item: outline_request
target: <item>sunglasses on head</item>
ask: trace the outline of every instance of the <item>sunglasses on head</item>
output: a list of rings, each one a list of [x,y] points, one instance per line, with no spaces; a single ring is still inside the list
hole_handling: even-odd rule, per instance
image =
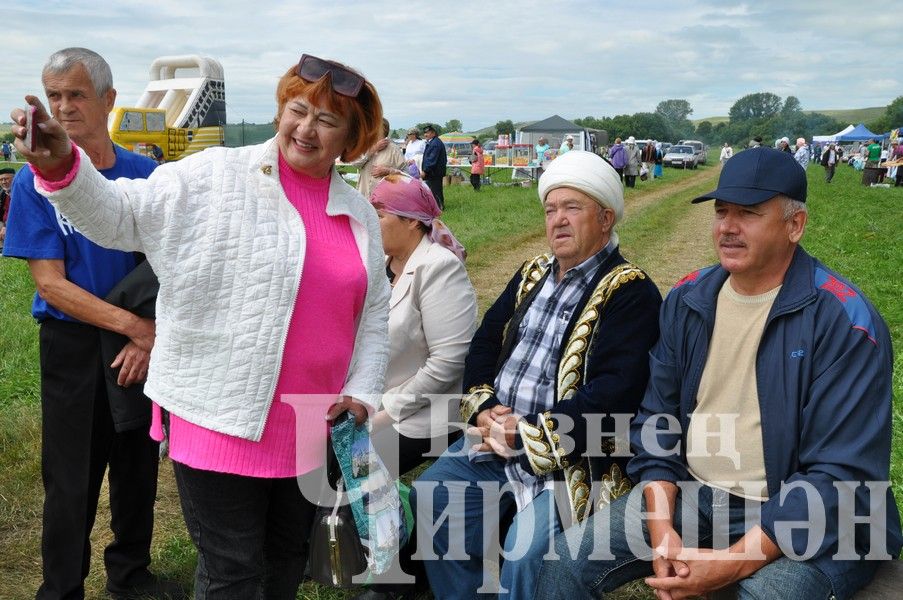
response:
[[[364,83],[364,78],[360,75],[335,63],[311,55],[303,54],[299,62],[297,69],[298,76],[306,81],[313,83],[318,81],[328,73],[333,91],[344,96],[355,98],[359,95]]]

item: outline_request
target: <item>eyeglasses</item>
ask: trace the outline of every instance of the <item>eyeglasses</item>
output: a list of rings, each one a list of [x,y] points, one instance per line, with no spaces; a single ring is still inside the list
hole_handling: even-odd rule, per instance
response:
[[[330,77],[332,89],[337,93],[345,96],[355,98],[359,95],[364,83],[364,77],[337,64],[311,55],[303,54],[300,60],[296,71],[299,77],[311,83],[318,81],[328,73]]]

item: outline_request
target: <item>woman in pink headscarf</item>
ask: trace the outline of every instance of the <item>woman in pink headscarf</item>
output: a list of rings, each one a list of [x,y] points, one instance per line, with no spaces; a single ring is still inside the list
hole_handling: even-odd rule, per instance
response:
[[[386,258],[386,272],[392,286],[389,319],[390,353],[382,409],[373,417],[374,443],[390,470],[402,474],[422,463],[429,456],[436,456],[448,446],[449,420],[457,421],[465,357],[476,325],[476,297],[464,266],[465,250],[439,218],[441,212],[431,192],[421,181],[402,174],[391,174],[374,188],[369,199],[377,210]]]

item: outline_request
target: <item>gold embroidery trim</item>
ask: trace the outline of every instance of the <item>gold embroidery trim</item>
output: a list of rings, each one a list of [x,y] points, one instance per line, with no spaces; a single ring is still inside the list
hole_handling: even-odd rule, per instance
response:
[[[602,310],[617,289],[627,282],[637,279],[645,279],[645,275],[640,269],[629,263],[624,263],[617,266],[600,280],[581,313],[569,337],[558,371],[558,401],[568,399],[574,394],[586,375],[585,357],[599,320]],[[565,465],[565,479],[574,522],[580,522],[588,516],[590,489],[589,464],[585,458],[571,466]],[[630,490],[630,483],[617,465],[613,465],[608,475],[603,475],[602,492],[609,498],[608,502]]]
[[[462,398],[459,411],[463,423],[469,423],[471,418],[478,408],[495,393],[494,387],[484,383],[483,385],[471,387],[468,391]]]
[[[559,401],[569,398],[575,393],[585,375],[583,371],[585,355],[601,314],[601,310],[620,286],[635,279],[645,279],[645,274],[631,263],[624,263],[616,267],[600,280],[573,328],[564,352],[564,356],[559,365],[558,378],[558,397]]]
[[[618,498],[630,492],[632,485],[630,481],[622,472],[620,468],[617,464],[612,464],[608,474],[602,475],[599,500],[597,506],[600,507],[610,504]]]
[[[581,522],[588,514],[588,505],[590,494],[590,488],[588,484],[588,467],[586,459],[582,458],[580,461],[564,470],[564,477],[568,495],[572,515],[572,522]]]
[[[537,476],[545,475],[561,468],[561,464],[558,452],[547,436],[545,429],[531,424],[522,418],[518,423],[518,429],[528,461]]]
[[[547,253],[533,258],[526,262],[521,270],[521,279],[516,296],[516,306],[519,306],[523,300],[543,277],[552,261],[552,255]]]

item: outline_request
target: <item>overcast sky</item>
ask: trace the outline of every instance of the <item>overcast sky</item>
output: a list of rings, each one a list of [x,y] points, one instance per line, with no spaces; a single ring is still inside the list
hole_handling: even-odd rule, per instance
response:
[[[111,63],[119,105],[133,104],[145,86],[151,61],[162,55],[201,54],[219,59],[225,70],[228,121],[268,122],[275,114],[275,81],[304,53],[335,59],[357,68],[375,83],[393,127],[458,118],[469,131],[507,120],[538,120],[556,113],[568,118],[652,111],[661,99],[686,98],[695,110],[691,118],[725,115],[734,101],[745,94],[762,91],[798,96],[805,110],[884,106],[903,92],[903,71],[900,67],[902,2],[813,1],[757,0],[745,3],[692,0],[654,2],[458,0],[454,2],[405,1],[129,0],[124,2],[15,0],[2,3],[3,34],[0,104],[4,121],[26,93],[40,93],[40,70],[50,52],[68,46],[84,46],[99,52]]]

